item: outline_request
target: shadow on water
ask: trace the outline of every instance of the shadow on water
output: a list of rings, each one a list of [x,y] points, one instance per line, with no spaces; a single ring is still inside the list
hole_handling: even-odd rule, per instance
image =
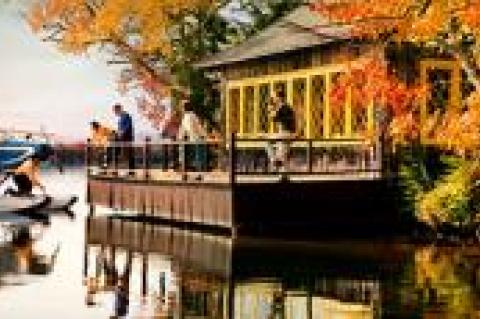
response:
[[[480,249],[473,247],[442,248],[431,246],[418,247],[397,243],[350,241],[310,242],[251,237],[231,237],[154,224],[142,223],[127,219],[96,217],[87,221],[84,269],[87,305],[95,306],[102,295],[113,295],[118,315],[127,314],[149,318],[169,316],[177,318],[400,318],[441,317],[445,318],[470,317],[480,311]]]

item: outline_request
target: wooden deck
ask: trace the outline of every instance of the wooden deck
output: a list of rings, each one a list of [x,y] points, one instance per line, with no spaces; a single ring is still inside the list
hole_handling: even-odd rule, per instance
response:
[[[325,143],[325,148],[315,148],[312,141],[299,143],[307,148],[293,151],[284,167],[273,170],[263,161],[261,152],[254,147],[254,141],[249,141],[249,148],[235,147],[235,143],[223,144],[223,149],[216,143],[213,150],[207,148],[208,154],[213,154],[203,169],[197,169],[185,157],[187,144],[177,143],[162,145],[145,145],[129,146],[135,150],[135,167],[130,168],[119,160],[113,165],[98,165],[89,160],[88,198],[93,207],[99,205],[129,214],[134,214],[180,224],[224,229],[232,231],[270,227],[276,228],[307,227],[326,232],[341,230],[350,234],[381,229],[390,233],[399,221],[392,195],[394,186],[387,176],[382,156],[378,147],[351,142],[334,146],[331,142]],[[178,148],[173,160],[174,168],[168,168],[170,163],[156,162],[173,146]]]

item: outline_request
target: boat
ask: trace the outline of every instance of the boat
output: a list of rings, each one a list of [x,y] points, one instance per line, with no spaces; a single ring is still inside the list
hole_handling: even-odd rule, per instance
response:
[[[20,146],[0,145],[0,171],[3,171],[17,167],[22,164],[25,160],[29,158],[33,155],[35,151],[33,147],[27,146]]]
[[[0,141],[0,172],[18,167],[20,165],[29,158],[36,155],[46,159],[53,154],[53,148],[47,141],[28,139],[18,139],[11,138]]]
[[[47,219],[52,212],[67,212],[78,199],[76,196],[52,196],[40,194],[42,195],[37,195],[21,197],[17,196],[0,196],[0,219],[9,215],[14,214],[30,218],[43,220]],[[0,184],[7,180],[10,172],[27,160],[33,156],[37,156],[42,160],[47,160],[53,153],[53,148],[47,139],[35,139],[30,136],[24,139],[8,137],[0,141]],[[0,185],[0,194],[2,189],[3,185]]]

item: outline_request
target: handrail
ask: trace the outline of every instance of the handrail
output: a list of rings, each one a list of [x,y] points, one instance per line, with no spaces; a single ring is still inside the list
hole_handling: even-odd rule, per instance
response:
[[[273,137],[269,138],[235,138],[235,143],[260,143],[258,144],[277,142],[300,143],[311,143],[314,145],[323,145],[333,144],[342,146],[347,145],[370,145],[376,142],[371,140],[362,138],[323,139],[291,138],[284,138]],[[170,140],[166,139],[148,143],[151,145],[175,145],[179,146],[186,145],[225,145],[230,143],[231,139],[213,140],[205,139],[201,139],[193,141],[185,140]],[[144,145],[144,142],[121,142],[113,141],[104,147],[139,147]],[[90,145],[95,147],[97,145],[91,144]]]
[[[97,146],[87,143],[86,161],[89,172],[96,167],[115,176],[124,171],[128,162],[128,167],[127,171],[138,177],[142,176],[146,180],[152,179],[156,172],[163,172],[172,171],[179,174],[185,182],[191,172],[197,176],[206,173],[225,173],[231,184],[235,184],[240,176],[291,176],[325,176],[354,174],[375,173],[379,176],[383,174],[383,164],[382,143],[380,138],[373,140],[357,138],[331,139],[282,138],[278,137],[260,138],[239,138],[232,134],[229,139],[216,140],[208,139],[195,141],[177,140],[164,140],[153,142],[148,138],[141,142],[113,142],[107,146]],[[287,146],[289,155],[285,165],[285,169],[281,171],[272,166],[271,158],[267,149]],[[95,163],[96,158],[99,162]]]

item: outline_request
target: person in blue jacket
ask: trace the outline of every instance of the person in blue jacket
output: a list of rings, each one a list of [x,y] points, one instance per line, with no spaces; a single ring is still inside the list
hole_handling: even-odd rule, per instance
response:
[[[113,110],[118,119],[117,140],[121,142],[134,142],[134,128],[132,118],[130,114],[126,112],[120,104],[116,104],[113,106]]]
[[[134,127],[131,115],[124,110],[121,104],[115,104],[113,107],[113,112],[118,118],[118,125],[116,139],[117,141],[122,143],[121,149],[123,150],[121,153],[122,156],[127,159],[128,163],[128,168],[131,170],[135,168],[135,162],[133,150],[130,144],[134,142]]]

